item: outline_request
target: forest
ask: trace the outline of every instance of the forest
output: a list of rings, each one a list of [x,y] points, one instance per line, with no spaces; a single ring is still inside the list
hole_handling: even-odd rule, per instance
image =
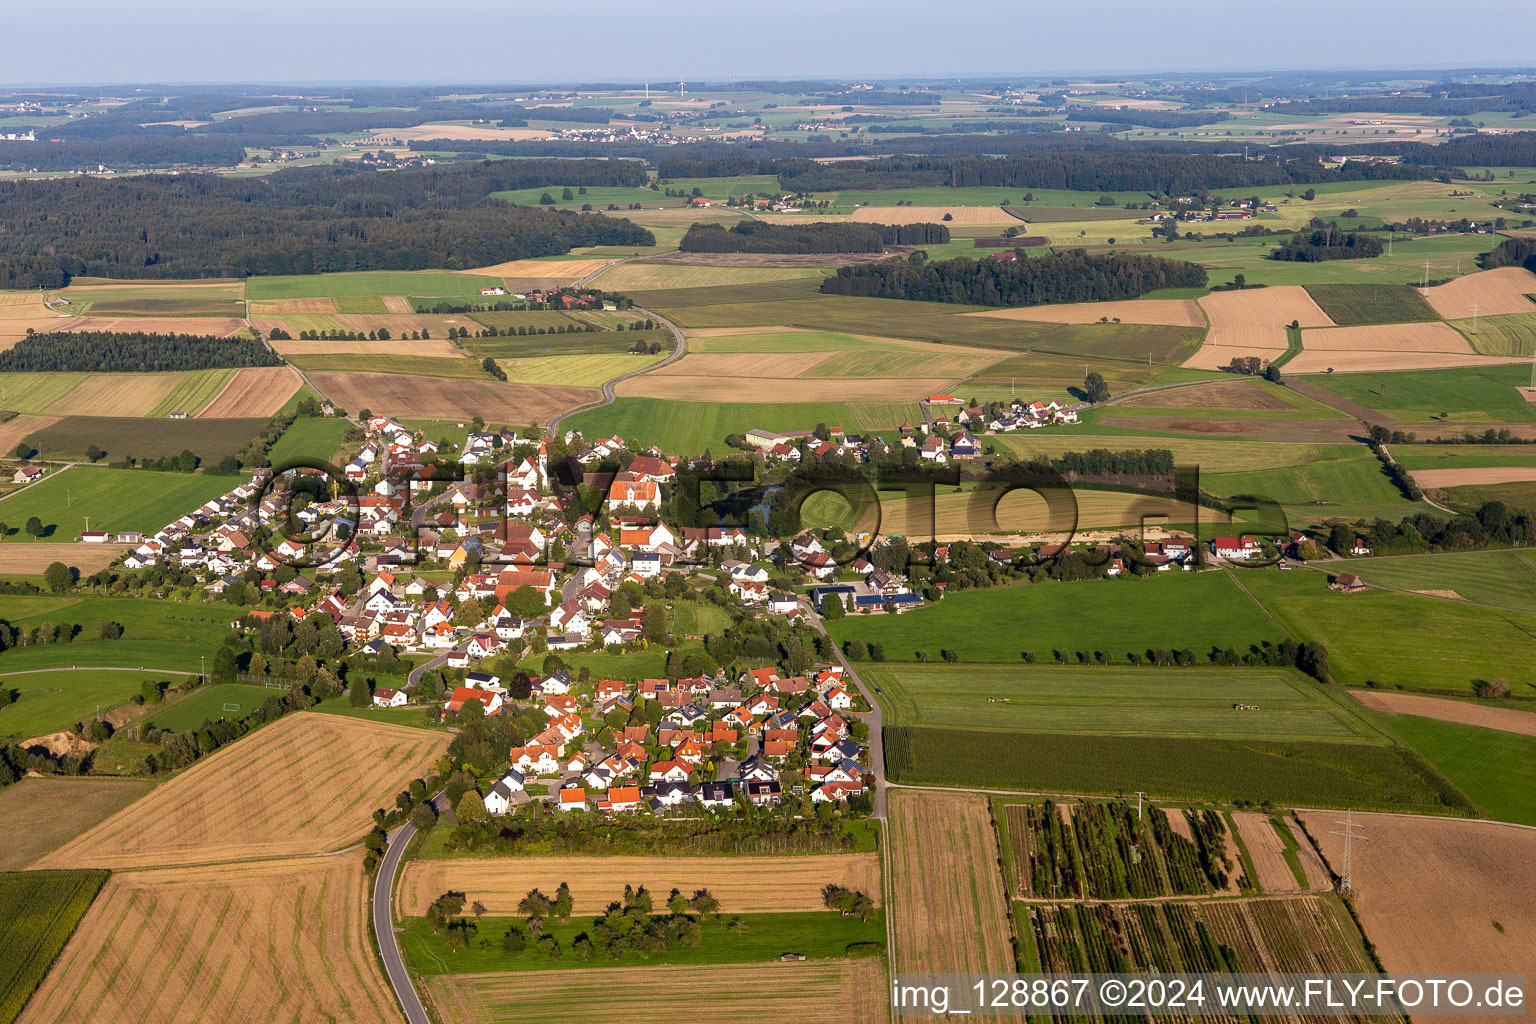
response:
[[[1017,306],[1136,298],[1156,289],[1202,287],[1207,283],[1206,269],[1198,264],[1149,256],[1115,253],[1092,255],[1077,251],[1020,260],[958,258],[928,263],[919,253],[908,259],[839,268],[836,275],[822,281],[823,293],[995,306]]]
[[[626,221],[595,214],[519,207],[489,198],[489,192],[558,184],[635,186],[645,181],[645,169],[628,162],[587,160],[529,160],[455,164],[387,173],[349,165],[293,169],[262,178],[237,179],[207,175],[150,175],[120,179],[82,178],[0,181],[0,288],[62,287],[78,274],[119,278],[199,278],[369,270],[467,269],[515,259],[564,254],[577,245],[653,245],[651,232]]]
[[[1290,240],[1270,252],[1269,258],[1282,261],[1319,262],[1328,260],[1370,258],[1380,256],[1384,250],[1382,242],[1375,236],[1363,233],[1341,231],[1337,224],[1314,221],[1310,230],[1295,233]]]
[[[1536,272],[1536,238],[1526,237],[1513,237],[1505,239],[1489,253],[1483,255],[1481,264],[1484,269],[1513,266],[1520,267]]]
[[[164,372],[233,367],[279,366],[283,361],[260,341],[248,338],[224,338],[215,336],[142,332],[86,331],[82,332],[31,334],[0,355],[0,372]]]
[[[950,231],[945,225],[930,223],[895,225],[836,223],[815,223],[800,225],[778,225],[757,221],[742,221],[728,229],[717,223],[692,225],[679,244],[683,252],[792,254],[797,253],[880,253],[886,245],[914,245],[943,244],[950,240]]]

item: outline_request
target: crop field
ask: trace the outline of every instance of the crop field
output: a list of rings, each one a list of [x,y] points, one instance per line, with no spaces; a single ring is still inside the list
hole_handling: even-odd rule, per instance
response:
[[[1352,446],[1239,440],[1225,441],[1173,436],[1165,437],[1134,434],[1090,434],[1089,427],[1061,433],[1050,433],[1043,430],[991,436],[986,441],[1022,456],[1054,457],[1070,451],[1076,452],[1104,449],[1114,451],[1164,449],[1172,450],[1177,464],[1199,466],[1203,474],[1304,465]],[[1210,515],[1212,510],[1203,510],[1203,515]]]
[[[479,361],[456,353],[453,357],[423,356],[412,354],[333,354],[291,355],[288,362],[306,373],[326,372],[331,373],[361,372],[410,374],[419,376],[485,380],[487,376]]]
[[[1311,284],[1305,289],[1334,324],[1342,327],[1434,321],[1440,320],[1441,316],[1425,299],[1421,291],[1406,285],[1348,284]],[[1302,323],[1303,327],[1324,326]]]
[[[692,288],[751,284],[800,279],[820,279],[825,274],[817,268],[779,268],[684,266],[669,264],[626,263],[605,271],[591,282],[593,286],[613,291],[627,292],[661,288]]]
[[[49,406],[49,414],[56,416],[96,416],[129,417],[167,416],[172,411],[197,412],[235,372],[229,368],[181,373],[94,373]]]
[[[238,478],[91,467],[77,467],[50,474],[36,484],[0,500],[0,519],[13,529],[6,542],[30,542],[34,539],[19,528],[33,515],[41,519],[47,531],[42,539],[53,541],[73,540],[85,529],[85,517],[90,517],[93,530],[155,532],[176,517],[239,484]]]
[[[1323,642],[1329,650],[1331,676],[1347,686],[1361,686],[1370,679],[1384,686],[1471,693],[1475,680],[1505,677],[1517,688],[1529,681],[1536,647],[1530,614],[1491,609],[1374,589],[1347,596],[1329,591],[1321,573],[1245,572],[1243,582],[1256,599],[1297,637]]]
[[[177,411],[195,414],[221,393],[230,380],[239,371],[229,368],[206,370],[177,375],[179,379],[176,385],[151,412],[151,416],[167,416]]]
[[[852,433],[894,429],[904,422],[917,422],[921,414],[915,402],[875,402],[855,404],[840,402],[754,402],[720,403],[639,398],[621,398],[605,407],[577,414],[562,426],[582,430],[587,437],[619,435],[638,448],[655,445],[667,453],[692,454],[711,448],[721,452],[727,435],[755,428],[782,431],[809,429],[820,421]]]
[[[1499,467],[1471,468],[1464,467],[1413,471],[1411,475],[1415,483],[1426,489],[1454,488],[1468,486],[1482,486],[1529,482],[1536,481],[1536,467]]]
[[[1509,865],[1529,864],[1536,855],[1536,831],[1497,824],[1356,813],[1352,820],[1369,842],[1352,844],[1352,878],[1357,912],[1387,972],[1530,971],[1530,950],[1536,947],[1536,904],[1528,898],[1528,881]],[[1336,872],[1342,867],[1344,848],[1335,812],[1307,812],[1298,814]]]
[[[1334,323],[1305,290],[1294,285],[1210,293],[1198,301],[1210,325],[1204,344],[1182,365],[1202,369],[1218,369],[1239,356],[1255,355],[1273,360],[1288,348],[1286,326],[1296,320],[1303,327],[1327,327]]]
[[[998,867],[999,849],[986,798],[978,794],[896,791],[889,794],[891,877],[892,971],[979,972],[1008,970],[1014,962],[1005,896]]]
[[[1500,707],[1493,704],[1425,696],[1395,691],[1355,690],[1351,694],[1368,708],[1391,715],[1409,715],[1536,738],[1536,710],[1530,705],[1516,705],[1512,707]]]
[[[129,545],[109,544],[86,545],[75,542],[35,542],[27,544],[14,544],[0,545],[0,575],[41,575],[52,562],[59,561],[77,570],[83,575],[89,575],[109,565],[119,556],[129,549]]]
[[[541,972],[503,972],[428,976],[425,988],[443,1019],[481,1024],[608,1024],[616,1018],[636,1024],[674,1024],[681,1019],[700,1024],[753,1024],[768,1019],[819,1024],[882,1024],[889,1019],[887,984],[881,961],[861,960],[744,964],[595,968]]]
[[[1475,356],[1466,338],[1443,321],[1407,324],[1368,325],[1303,331],[1303,350],[1332,353],[1344,352],[1397,353],[1411,352],[1446,353]]]
[[[26,336],[28,329],[38,332],[55,330],[72,319],[70,314],[57,312],[44,304],[42,295],[34,291],[0,291],[0,351],[8,349]]]
[[[89,375],[84,373],[8,373],[0,374],[0,408],[25,414],[42,412],[86,380]]]
[[[260,1006],[260,1018],[316,1024],[329,1021],[393,1022],[400,1014],[370,948],[367,927],[368,902],[360,852],[344,856],[208,867],[178,867],[116,874],[109,880],[20,1020],[28,1024],[154,1020],[170,1024],[252,1018],[252,1008]]]
[[[368,295],[351,295],[338,297],[331,301],[336,312],[346,314],[381,314],[393,311],[386,306],[384,297]]]
[[[349,425],[346,420],[339,418],[318,418],[300,417],[288,428],[269,452],[269,460],[273,466],[283,466],[289,460],[300,457],[315,458],[332,461],[341,445]]]
[[[955,649],[963,662],[995,661],[1017,665],[1026,650],[1047,662],[1055,649],[1068,652],[1103,650],[1123,661],[1129,651],[1189,647],[1202,654],[1213,646],[1246,651],[1251,643],[1281,639],[1275,627],[1252,602],[1246,600],[1226,572],[1161,574],[1148,578],[1023,585],[953,593],[935,605],[897,615],[850,616],[828,624],[834,639],[882,644],[889,660],[913,660],[918,649],[937,657],[941,649]],[[990,622],[988,630],[976,630],[972,623]]]
[[[564,281],[574,281],[592,274],[614,261],[608,259],[571,257],[555,259],[524,259],[463,271],[464,274],[505,278],[557,279]],[[419,291],[412,294],[423,294]]]
[[[1389,728],[1467,795],[1477,806],[1481,817],[1536,827],[1536,735],[1404,713],[1386,719]],[[1507,710],[1506,715],[1522,716],[1536,720],[1536,713]],[[1505,709],[1483,708],[1491,712]]]
[[[66,332],[91,331],[151,332],[166,334],[187,334],[226,337],[246,329],[245,320],[230,316],[221,317],[155,316],[142,315],[121,317],[91,317],[78,319],[53,329]]]
[[[1075,734],[965,730],[928,727],[887,727],[884,732],[887,775],[895,783],[1033,792],[1131,794],[1138,790],[1163,799],[1271,802],[1283,806],[1330,806],[1463,815],[1472,813],[1471,803],[1420,756],[1405,747],[1358,743]]]
[[[1142,813],[1124,801],[1059,804],[1048,800],[1043,803],[993,803],[1000,828],[1007,828],[1021,896],[1043,899],[1135,899],[1177,895],[1208,895],[1227,890],[1241,870],[1235,851],[1229,856],[1225,821],[1216,810],[1190,811],[1152,807]]]
[[[1536,611],[1536,563],[1528,551],[1459,552],[1349,559],[1346,568],[1368,581],[1401,590],[1420,591],[1447,596],[1451,592],[1463,600]],[[1337,562],[1326,565],[1329,570],[1344,571],[1347,563]]]
[[[11,691],[15,703],[0,709],[0,735],[11,735],[25,738],[69,728],[77,722],[93,717],[97,711],[107,711],[127,701],[139,692],[142,682],[165,679],[164,674],[93,670],[32,673],[8,676],[0,675],[0,687]]]
[[[888,339],[878,339],[831,331],[800,331],[780,326],[734,328],[704,328],[686,331],[688,353],[785,353],[846,351],[857,352],[880,348]]]
[[[1307,378],[1310,383],[1382,413],[1384,418],[1412,421],[1440,420],[1451,424],[1443,433],[1455,437],[1459,432],[1453,425],[1458,422],[1528,422],[1536,420],[1536,408],[1516,388],[1530,385],[1530,370],[1523,366],[1485,366],[1397,373],[1351,373]]]
[[[1438,315],[1448,320],[1457,320],[1473,316],[1474,312],[1483,315],[1536,312],[1536,303],[1529,296],[1536,293],[1536,273],[1520,267],[1504,267],[1468,275],[1428,289],[1427,302]]]
[[[1327,870],[1313,847],[1303,839],[1299,842],[1291,824],[1277,816],[1259,812],[1234,811],[1231,816],[1236,832],[1252,863],[1257,886],[1267,894],[1284,895],[1310,891],[1327,891],[1330,887]]]
[[[247,297],[252,300],[272,300],[358,296],[387,296],[398,295],[462,297],[480,301],[480,289],[501,286],[498,276],[440,271],[367,271],[359,272],[310,275],[253,277],[247,282]]]
[[[445,734],[342,717],[295,713],[214,752],[122,812],[45,858],[39,866],[151,867],[173,858],[185,864],[312,854],[349,844],[366,829],[373,808],[393,805],[393,797],[442,753],[448,738]],[[223,798],[233,787],[242,794],[238,801]],[[345,787],[334,783],[342,778],[353,781]],[[164,828],[173,819],[175,830]]]
[[[1413,239],[1411,246],[1398,238],[1394,254],[1366,260],[1338,260],[1313,263],[1270,260],[1266,257],[1276,243],[1274,238],[1240,239],[1230,242],[1211,239],[1201,242],[1158,243],[1156,253],[1175,259],[1188,260],[1205,266],[1213,282],[1229,281],[1236,273],[1244,273],[1247,283],[1281,286],[1368,282],[1386,285],[1418,285],[1424,274],[1424,262],[1430,262],[1430,276],[1438,280],[1459,275],[1474,267],[1476,257],[1491,246],[1486,236],[1464,234]]]
[[[886,690],[879,700],[888,725],[1105,735],[1202,736],[1230,739],[1375,740],[1374,732],[1347,706],[1327,695],[1316,683],[1292,669],[1202,666],[1179,668],[1109,666],[896,665],[888,663],[860,666],[861,678]],[[1258,706],[1258,711],[1235,711],[1238,703]]]
[[[1224,416],[1263,418],[1335,418],[1343,415],[1339,411],[1314,400],[1291,388],[1250,377],[1234,379],[1230,378],[1132,396],[1114,403],[1117,409],[1133,409],[1139,414],[1146,414],[1148,410],[1167,410],[1170,416],[1220,410]]]
[[[600,393],[594,389],[551,385],[534,386],[488,380],[477,381],[392,374],[348,372],[344,373],[316,373],[312,379],[325,395],[350,412],[371,409],[411,419],[458,420],[472,409],[491,422],[524,423],[543,420],[600,399]]]
[[[239,298],[210,296],[205,298],[116,298],[91,300],[84,309],[75,304],[70,307],[72,311],[94,317],[219,318],[244,320],[244,303]]]
[[[269,417],[282,408],[303,382],[297,373],[290,367],[248,367],[239,369],[220,392],[196,415],[199,420],[218,418],[246,418]]]
[[[0,790],[0,825],[7,831],[7,841],[0,853],[0,871],[17,871],[130,804],[150,790],[154,784],[148,780],[28,777]]]
[[[847,218],[850,222],[886,224],[947,223],[954,225],[1017,225],[1018,219],[1002,208],[994,206],[954,206],[950,205],[922,206],[913,205],[904,207],[885,206],[875,207],[861,207],[853,211]],[[944,220],[946,214],[950,217],[949,222]]]
[[[107,879],[107,871],[60,871],[56,872],[0,874],[0,948],[7,952],[0,960],[0,1020],[12,1022],[23,1009]]]
[[[666,358],[665,354],[651,355],[636,355],[621,353],[566,355],[511,359],[498,363],[512,382],[533,384],[596,387],[615,377],[646,368]]]
[[[1479,317],[1475,320],[1453,320],[1450,324],[1465,336],[1475,351],[1488,356],[1528,358],[1536,353],[1536,312]]]
[[[576,915],[602,914],[627,885],[646,885],[662,904],[673,887],[687,894],[708,887],[726,914],[807,912],[824,910],[822,887],[833,882],[867,894],[878,904],[882,901],[879,858],[873,852],[803,856],[723,857],[536,856],[420,859],[407,863],[399,887],[398,915],[422,916],[431,902],[448,889],[463,891],[486,906],[491,914],[515,914],[518,902],[535,886],[551,894],[563,883],[570,884]]]
[[[157,458],[190,450],[208,464],[244,449],[266,423],[263,418],[185,419],[85,416],[71,416],[58,419],[27,435],[26,442],[38,450],[43,458],[84,460],[91,445],[100,448],[113,460],[129,455],[138,458]]]

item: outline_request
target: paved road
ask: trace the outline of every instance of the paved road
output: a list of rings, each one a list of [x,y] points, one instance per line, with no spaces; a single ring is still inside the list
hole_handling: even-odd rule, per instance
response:
[[[418,685],[422,676],[426,671],[437,668],[446,663],[450,655],[463,649],[465,645],[461,643],[458,647],[445,651],[420,665],[411,671],[408,676],[407,687],[414,687]]]
[[[884,820],[886,816],[886,789],[888,785],[883,756],[883,713],[871,688],[867,687],[852,666],[844,657],[841,651],[834,646],[834,654],[838,662],[872,709],[870,713],[856,716],[868,724],[869,730],[868,742],[871,772],[875,778],[875,792],[873,817]],[[802,597],[801,603],[813,628],[825,636],[827,631],[821,618],[809,601]]]
[[[392,894],[394,881],[404,851],[415,834],[415,828],[408,820],[389,834],[384,857],[376,872],[372,896],[372,918],[375,932],[390,984],[403,1009],[408,1024],[431,1024],[403,961],[395,934],[392,912]],[[440,793],[433,802],[441,812],[447,799]]]
[[[605,382],[602,386],[603,398],[600,402],[564,413],[548,422],[547,433],[549,437],[559,437],[559,424],[574,415],[591,411],[611,404],[615,400],[614,386],[623,381],[646,373],[655,371],[677,360],[685,353],[685,342],[681,330],[671,322],[655,313],[640,307],[633,307],[634,311],[644,314],[671,331],[675,339],[675,347],[672,353],[661,361],[619,376]]]

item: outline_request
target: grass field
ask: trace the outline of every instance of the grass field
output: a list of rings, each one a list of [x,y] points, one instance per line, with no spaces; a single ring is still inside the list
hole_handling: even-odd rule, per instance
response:
[[[248,714],[267,699],[285,693],[283,689],[250,684],[231,683],[198,688],[186,697],[161,707],[147,707],[142,721],[159,729],[179,732],[197,729],[206,721],[216,722],[222,718],[234,719]]]
[[[1475,350],[1483,355],[1502,356],[1530,356],[1536,353],[1536,312],[1479,317],[1475,320],[1451,320],[1451,325],[1464,334]]]
[[[1332,446],[1297,443],[1275,443],[1239,440],[1228,441],[1181,437],[1161,437],[1135,433],[1115,434],[1088,433],[1082,430],[1053,434],[1038,430],[990,437],[987,441],[1023,456],[1057,457],[1064,453],[1104,449],[1114,451],[1156,449],[1167,449],[1173,452],[1177,465],[1198,465],[1203,474],[1302,466],[1353,446]]]
[[[108,876],[106,871],[59,871],[55,872],[0,874],[0,948],[6,952],[0,959],[0,1020],[7,1024],[16,1019],[75,930]]]
[[[722,632],[731,625],[731,618],[724,608],[710,603],[696,602],[680,602],[674,605],[671,617],[671,628],[674,633],[700,635],[712,634]]]
[[[1223,497],[1244,494],[1269,498],[1285,506],[1287,513],[1305,520],[1321,515],[1347,517],[1382,516],[1394,519],[1419,510],[1403,496],[1374,455],[1363,446],[1327,446],[1325,456],[1301,465],[1245,472],[1202,473],[1201,485],[1208,493]],[[1309,507],[1309,502],[1328,501],[1327,507]]]
[[[149,791],[154,783],[145,780],[36,777],[23,779],[0,790],[0,826],[6,830],[8,840],[0,854],[0,871],[17,871],[120,810]]]
[[[14,703],[0,710],[0,735],[31,737],[68,728],[74,724],[121,705],[139,693],[143,681],[165,680],[164,674],[111,671],[58,671],[8,676],[0,675],[0,687],[11,690]],[[86,623],[87,630],[94,628],[94,623]]]
[[[1362,284],[1309,284],[1307,290],[1314,300],[1339,327],[1348,326],[1436,321],[1440,316],[1418,290],[1406,285]]]
[[[247,282],[247,295],[252,300],[270,300],[319,297],[378,296],[403,295],[445,297],[471,297],[480,302],[480,289],[502,285],[497,278],[441,271],[367,271],[363,272],[310,275],[254,277]]]
[[[1312,681],[1293,670],[1273,668],[1159,668],[1122,666],[876,665],[860,667],[861,678],[885,691],[880,700],[887,725],[1104,735],[1203,736],[1227,739],[1346,740],[1377,737],[1348,704],[1329,697]],[[1259,705],[1260,711],[1235,712],[1234,703]]]
[[[1404,747],[1357,743],[1041,733],[898,727],[884,730],[887,773],[892,782],[914,785],[956,786],[1040,792],[1127,795],[1142,789],[1153,798],[1269,802],[1284,806],[1348,806],[1447,814],[1469,814],[1468,801],[1416,754]]]
[[[300,417],[286,430],[269,452],[269,460],[274,467],[284,466],[288,460],[300,457],[332,461],[342,443],[346,432],[350,425],[346,420],[340,418]]]
[[[1464,600],[1536,611],[1536,562],[1531,551],[1460,552],[1353,559],[1327,566],[1331,570],[1354,572],[1369,582],[1401,590],[1420,590],[1430,592],[1452,591]]]
[[[89,375],[85,373],[0,373],[0,409],[26,414],[40,413],[83,382]]]
[[[1423,278],[1425,260],[1430,262],[1430,277],[1439,279],[1474,270],[1476,257],[1490,248],[1489,237],[1467,234],[1414,239],[1410,244],[1397,239],[1393,255],[1366,260],[1340,260],[1311,263],[1273,260],[1266,258],[1277,242],[1275,238],[1240,239],[1230,242],[1213,240],[1156,245],[1156,253],[1167,257],[1195,262],[1206,267],[1213,283],[1227,282],[1237,273],[1243,273],[1248,283],[1272,286],[1370,282],[1385,285],[1413,285]]]
[[[1240,652],[1262,640],[1279,640],[1277,629],[1251,602],[1246,601],[1226,573],[1164,574],[1150,578],[1003,587],[950,594],[934,606],[898,615],[850,616],[828,624],[835,639],[882,644],[889,660],[913,660],[918,649],[937,659],[942,649],[956,649],[963,663],[992,661],[1020,665],[1023,651],[1049,662],[1055,649],[1075,658],[1076,651],[1105,651],[1121,662],[1131,650],[1190,647],[1202,655],[1211,647],[1235,646]]]
[[[93,445],[108,453],[109,457],[157,458],[190,450],[206,463],[214,463],[245,448],[266,423],[265,418],[186,419],[180,420],[93,416],[69,416],[29,434],[25,440],[49,459],[84,459],[89,447]]]
[[[916,404],[894,402],[848,403],[715,403],[620,397],[606,407],[576,414],[561,426],[581,430],[588,438],[618,434],[636,449],[654,445],[671,454],[699,454],[709,447],[716,454],[725,451],[725,436],[755,428],[780,431],[813,429],[820,421],[852,433],[894,429],[904,422],[916,422],[921,415]]]
[[[1527,402],[1515,388],[1530,385],[1530,368],[1517,365],[1379,373],[1358,373],[1309,376],[1308,381],[1335,394],[1381,412],[1385,418],[1412,421],[1441,420],[1446,422],[1445,435],[1454,437],[1460,432],[1455,425],[1458,421],[1493,421],[1528,422],[1536,419],[1536,405]]]
[[[1410,715],[1385,716],[1386,725],[1440,771],[1477,804],[1483,815],[1492,819],[1536,826],[1536,737]]]
[[[84,531],[87,516],[92,530],[155,532],[179,516],[239,484],[240,478],[196,474],[162,473],[94,467],[77,467],[50,475],[38,483],[0,501],[0,520],[11,526],[8,543],[34,539],[20,528],[32,516],[40,518],[48,531],[42,540],[72,540]]]
[[[1372,679],[1381,685],[1471,693],[1475,680],[1506,677],[1519,689],[1531,678],[1530,666],[1536,661],[1536,620],[1526,613],[1508,612],[1377,590],[1346,596],[1329,591],[1323,573],[1245,572],[1241,580],[1262,606],[1296,637],[1323,642],[1329,650],[1331,675],[1344,685],[1359,686]]]
[[[241,612],[240,606],[162,601],[135,598],[63,595],[59,596],[10,596],[5,599],[6,619],[19,628],[31,628],[43,624],[79,624],[84,628],[73,642],[13,647],[0,654],[0,672],[72,666],[145,666],[153,670],[197,671],[199,654],[210,657],[227,632],[228,623]],[[114,640],[97,640],[96,624],[104,619],[123,625],[124,637]]]

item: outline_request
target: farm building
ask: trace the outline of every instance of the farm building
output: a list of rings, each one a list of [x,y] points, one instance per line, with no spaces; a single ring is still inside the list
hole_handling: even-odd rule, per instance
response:
[[[1362,579],[1353,573],[1344,572],[1339,574],[1329,585],[1329,589],[1347,594],[1358,593],[1368,588]]]

